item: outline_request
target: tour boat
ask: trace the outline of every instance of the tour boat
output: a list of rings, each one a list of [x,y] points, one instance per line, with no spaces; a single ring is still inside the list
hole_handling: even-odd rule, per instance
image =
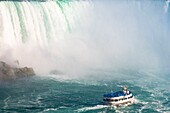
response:
[[[103,95],[104,99],[103,99],[105,103],[105,104],[109,105],[113,105],[113,106],[117,107],[121,105],[128,105],[134,103],[134,97],[132,93],[132,92],[127,90],[125,86],[123,90],[123,91],[114,92],[106,94]]]

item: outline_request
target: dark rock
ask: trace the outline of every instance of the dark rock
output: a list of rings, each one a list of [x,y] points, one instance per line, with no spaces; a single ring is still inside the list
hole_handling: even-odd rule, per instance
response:
[[[33,68],[23,67],[25,68],[14,68],[14,72],[17,77],[24,77],[31,76],[35,75]]]
[[[0,61],[0,80],[11,80],[21,77],[26,77],[35,75],[35,73],[33,69],[31,68],[26,67],[22,68],[16,68],[9,65],[4,62]]]
[[[2,80],[15,79],[16,77],[14,71],[9,65],[4,62],[0,61],[0,79]]]

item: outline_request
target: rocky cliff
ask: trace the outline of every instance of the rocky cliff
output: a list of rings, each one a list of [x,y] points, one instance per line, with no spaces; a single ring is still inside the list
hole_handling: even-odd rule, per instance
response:
[[[13,80],[20,77],[26,77],[35,75],[35,73],[33,69],[29,67],[18,68],[14,67],[13,67],[9,65],[4,62],[0,61],[0,80]]]

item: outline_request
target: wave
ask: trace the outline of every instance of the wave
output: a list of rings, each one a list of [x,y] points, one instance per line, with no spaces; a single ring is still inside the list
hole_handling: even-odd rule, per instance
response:
[[[83,112],[88,111],[101,109],[110,107],[106,105],[95,105],[97,106],[89,107],[84,107],[74,111],[79,112]]]

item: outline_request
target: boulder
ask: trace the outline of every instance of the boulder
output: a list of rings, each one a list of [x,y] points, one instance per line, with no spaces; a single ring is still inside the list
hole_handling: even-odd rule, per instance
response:
[[[0,80],[2,80],[15,79],[16,77],[14,71],[11,67],[12,66],[10,66],[4,62],[0,61]]]
[[[35,75],[35,73],[33,69],[33,68],[26,67],[22,68],[19,68],[13,67],[9,65],[4,62],[0,61],[0,80],[11,80],[21,77],[26,77]]]
[[[23,67],[25,68],[14,68],[14,72],[17,77],[26,77],[35,75],[33,68]]]

